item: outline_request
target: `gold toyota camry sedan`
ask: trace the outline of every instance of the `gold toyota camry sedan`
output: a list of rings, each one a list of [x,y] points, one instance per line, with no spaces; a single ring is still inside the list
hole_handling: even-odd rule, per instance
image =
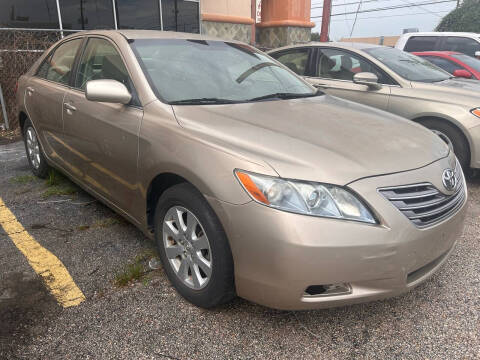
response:
[[[18,82],[18,110],[29,162],[33,173],[43,178],[51,166],[68,175],[72,180],[140,228],[149,237],[156,240],[165,273],[180,294],[195,305],[207,308],[229,301],[236,295],[263,305],[281,309],[305,309],[344,305],[397,295],[411,289],[436,272],[450,255],[462,231],[467,197],[461,166],[446,144],[422,126],[376,109],[323,94],[267,55],[243,43],[189,34],[131,30],[84,32],[67,37],[50,48]]]
[[[480,84],[475,80],[456,78],[428,61],[409,53],[393,48],[369,44],[337,42],[319,44],[315,42],[276,49],[268,53],[297,74],[305,77],[308,82],[329,94],[387,111],[414,121],[430,129],[446,142],[454,151],[463,168],[480,169]]]

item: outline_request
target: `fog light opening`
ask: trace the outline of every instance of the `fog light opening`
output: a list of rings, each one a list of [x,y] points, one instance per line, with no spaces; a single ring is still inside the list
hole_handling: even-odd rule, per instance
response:
[[[310,297],[327,296],[333,296],[344,295],[352,293],[352,289],[349,283],[337,283],[336,284],[314,285],[310,286],[306,288],[304,296]]]

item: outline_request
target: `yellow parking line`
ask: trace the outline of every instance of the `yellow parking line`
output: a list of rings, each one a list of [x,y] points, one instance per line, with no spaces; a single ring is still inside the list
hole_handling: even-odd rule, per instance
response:
[[[16,246],[24,255],[35,272],[41,276],[52,294],[56,299],[64,308],[78,305],[85,300],[85,296],[75,283],[68,271],[60,260],[54,255],[46,249],[41,246],[23,227],[13,214],[7,207],[0,197],[0,225]]]

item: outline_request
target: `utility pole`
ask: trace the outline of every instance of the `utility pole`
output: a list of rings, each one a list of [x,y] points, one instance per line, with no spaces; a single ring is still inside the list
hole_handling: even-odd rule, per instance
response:
[[[320,39],[321,42],[327,42],[329,39],[329,31],[331,14],[332,0],[324,0],[322,18],[321,30]]]

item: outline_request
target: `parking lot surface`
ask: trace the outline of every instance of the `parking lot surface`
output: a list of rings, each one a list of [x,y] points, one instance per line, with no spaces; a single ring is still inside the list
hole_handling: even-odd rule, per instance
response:
[[[302,312],[276,311],[239,299],[226,306],[210,310],[196,308],[182,299],[171,286],[161,269],[152,270],[147,264],[155,255],[155,247],[141,232],[84,192],[69,183],[39,180],[31,176],[22,142],[0,146],[0,197],[31,237],[60,260],[86,299],[76,306],[63,307],[9,236],[0,226],[0,359],[7,359],[321,359],[355,359],[362,358],[395,359],[480,359],[480,179],[469,180],[469,207],[465,230],[453,254],[440,271],[424,284],[405,295],[397,298],[341,308]]]

